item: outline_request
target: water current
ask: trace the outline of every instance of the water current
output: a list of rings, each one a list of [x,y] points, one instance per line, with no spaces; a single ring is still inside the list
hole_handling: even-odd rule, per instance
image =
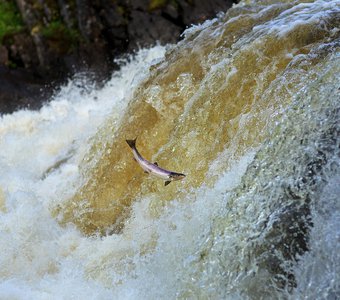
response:
[[[214,19],[187,29],[178,44],[142,49],[128,59],[120,61],[121,67],[102,88],[96,88],[82,73],[69,80],[39,111],[21,110],[0,118],[0,299],[340,299],[340,293],[340,74],[340,1],[244,1]],[[165,168],[186,174],[186,178],[164,186],[164,181],[144,173],[135,161],[125,139],[136,138],[138,149],[145,158]]]

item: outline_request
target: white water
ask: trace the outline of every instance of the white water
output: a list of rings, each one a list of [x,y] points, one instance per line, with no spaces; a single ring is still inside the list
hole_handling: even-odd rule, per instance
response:
[[[0,128],[0,206],[2,210],[0,217],[0,246],[1,250],[0,261],[0,299],[69,299],[73,297],[84,299],[112,297],[112,291],[108,292],[102,285],[87,279],[84,269],[96,257],[90,257],[94,249],[101,247],[107,251],[114,246],[114,237],[109,237],[105,240],[85,238],[73,227],[63,228],[51,217],[50,206],[72,194],[79,180],[78,165],[87,149],[87,143],[98,127],[105,119],[108,114],[114,114],[118,122],[124,111],[134,87],[148,74],[148,67],[163,57],[165,48],[159,46],[152,49],[140,51],[133,61],[123,66],[120,72],[114,74],[111,80],[100,90],[95,90],[82,78],[73,80],[58,93],[51,102],[38,111],[20,111],[1,117]],[[55,171],[51,170],[45,178],[44,173],[56,163],[65,158],[69,158]],[[86,262],[81,260],[86,257]]]
[[[21,111],[1,117],[0,130],[1,134],[0,187],[2,186],[0,224],[1,231],[0,240],[1,253],[0,258],[0,299],[113,299],[140,299],[172,297],[181,275],[182,263],[190,262],[192,251],[198,250],[201,239],[188,239],[188,237],[203,237],[209,230],[208,223],[216,212],[223,208],[223,192],[236,186],[254,154],[253,150],[236,163],[233,168],[221,175],[214,188],[202,188],[188,195],[185,202],[173,202],[158,220],[147,213],[152,199],[144,199],[134,205],[134,215],[122,234],[103,237],[85,237],[72,226],[63,228],[51,217],[50,206],[67,198],[79,183],[78,165],[87,149],[88,140],[108,114],[116,113],[118,121],[126,105],[131,92],[131,85],[135,86],[148,72],[148,66],[164,56],[164,48],[156,47],[149,50],[142,50],[133,61],[125,66],[102,90],[94,91],[83,81],[73,80],[59,92],[50,103],[46,105],[39,111]],[[154,253],[144,255],[140,253],[140,245],[144,243],[152,243],[152,236],[160,236]],[[51,170],[45,177],[44,172],[64,157],[69,158],[55,170]],[[92,274],[101,272],[98,279],[91,279]],[[215,201],[206,206],[208,199],[213,197]],[[126,253],[135,253],[126,260]]]
[[[70,197],[82,183],[79,168],[93,136],[108,116],[114,119],[112,126],[118,125],[138,83],[149,75],[148,67],[164,58],[165,48],[159,47],[140,51],[135,59],[128,63],[100,90],[95,90],[86,80],[78,79],[72,80],[47,104],[39,111],[20,111],[0,118],[0,299],[156,299],[195,298],[199,295],[208,298],[248,299],[253,297],[249,292],[260,280],[251,273],[259,268],[253,265],[248,273],[230,274],[218,266],[219,261],[212,259],[203,265],[195,266],[205,244],[216,243],[212,252],[224,252],[217,246],[224,243],[230,255],[224,262],[227,266],[245,259],[248,245],[235,255],[232,245],[236,244],[238,236],[244,238],[248,223],[261,207],[262,189],[246,191],[238,199],[235,211],[228,209],[233,189],[238,187],[248,167],[256,158],[257,149],[250,149],[226,169],[221,168],[226,152],[221,153],[210,165],[209,174],[217,175],[218,179],[212,186],[205,185],[189,191],[184,198],[175,200],[162,210],[154,203],[158,200],[152,196],[144,197],[132,205],[132,216],[127,220],[123,233],[104,236],[85,236],[73,225],[61,226],[51,213],[52,209]],[[339,296],[340,250],[339,185],[340,177],[323,178],[326,183],[319,196],[320,201],[314,201],[311,211],[313,226],[310,233],[310,250],[302,255],[292,267],[298,285],[289,295],[284,291],[266,298],[316,299],[335,299]],[[227,221],[237,219],[240,223],[227,224],[231,233],[222,237],[210,234],[225,215]],[[289,162],[295,152],[283,152],[282,157],[273,155],[271,165]],[[275,148],[275,143],[292,136],[279,135],[276,140],[273,134],[273,146],[270,141],[263,145],[265,149]],[[275,185],[279,185],[283,173],[279,173],[270,184],[275,192]],[[288,29],[277,24],[273,28],[281,27],[283,35],[289,33]],[[215,22],[207,22],[201,28],[207,28]],[[188,31],[188,35],[194,34],[199,27]],[[257,161],[265,161],[264,166],[270,165],[265,157]],[[257,293],[267,287],[258,285]],[[247,198],[252,199],[254,204],[248,205]],[[333,158],[335,162],[335,171],[340,162]],[[307,22],[321,19],[307,18]],[[318,126],[311,122],[305,126]],[[281,123],[289,123],[284,117]],[[298,135],[300,128],[292,133]]]

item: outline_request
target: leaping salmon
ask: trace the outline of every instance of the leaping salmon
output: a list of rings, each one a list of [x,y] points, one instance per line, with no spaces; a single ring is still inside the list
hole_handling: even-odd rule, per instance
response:
[[[135,159],[144,170],[146,172],[152,175],[162,179],[166,181],[164,185],[166,186],[172,182],[170,181],[175,181],[183,179],[186,175],[179,173],[171,171],[169,171],[160,167],[159,167],[157,163],[152,163],[143,158],[136,148],[136,141],[137,137],[133,140],[126,140],[127,143],[131,148]]]

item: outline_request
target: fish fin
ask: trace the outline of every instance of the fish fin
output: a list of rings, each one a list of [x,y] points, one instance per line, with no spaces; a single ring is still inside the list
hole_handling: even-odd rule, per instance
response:
[[[156,162],[154,162],[154,165],[158,166],[158,163]]]
[[[136,163],[137,162],[136,158],[133,157],[133,159]]]
[[[148,171],[144,171],[144,173],[149,174],[149,172]]]
[[[172,182],[170,181],[165,181],[164,187],[165,186],[166,186]]]
[[[127,143],[132,149],[136,147],[136,143],[137,137],[133,140],[126,140]]]

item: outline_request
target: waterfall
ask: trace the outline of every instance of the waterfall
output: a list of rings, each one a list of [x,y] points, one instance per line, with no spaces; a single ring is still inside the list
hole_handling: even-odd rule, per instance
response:
[[[340,123],[339,103],[340,65],[340,1],[293,1],[281,2],[271,1],[244,1],[214,19],[187,29],[178,44],[143,49],[128,60],[120,62],[121,67],[102,88],[96,88],[81,74],[70,80],[38,111],[22,110],[0,117],[0,299],[336,299],[339,295],[340,253],[339,249]],[[138,149],[144,157],[162,167],[186,174],[186,178],[164,186],[164,181],[144,173],[135,161],[125,140],[136,138]]]

